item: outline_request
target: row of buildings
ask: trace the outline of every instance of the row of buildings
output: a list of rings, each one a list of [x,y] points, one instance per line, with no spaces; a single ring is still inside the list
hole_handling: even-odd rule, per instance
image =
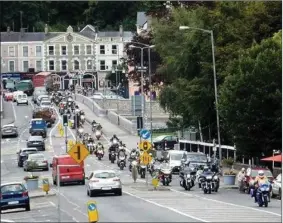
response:
[[[124,30],[122,25],[115,31],[108,31],[102,32],[97,30],[91,25],[87,25],[79,31],[75,31],[70,25],[65,32],[50,32],[47,23],[43,32],[26,32],[24,28],[19,32],[12,32],[8,26],[6,32],[1,32],[1,73],[26,72],[38,72],[43,71],[63,74],[80,72],[94,74],[97,76],[97,81],[104,80],[107,73],[119,63],[119,59],[126,56],[124,52],[124,45],[132,40],[134,33]],[[137,32],[144,27],[145,17],[145,13],[137,12]]]

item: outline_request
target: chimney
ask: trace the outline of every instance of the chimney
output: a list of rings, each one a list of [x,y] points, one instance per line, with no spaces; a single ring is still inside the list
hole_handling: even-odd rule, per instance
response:
[[[10,26],[8,26],[7,29],[7,33],[10,33],[11,29],[10,31]]]
[[[49,25],[45,24],[45,27],[44,30],[46,36],[48,33],[48,26]]]
[[[119,31],[120,37],[123,37],[123,25],[120,25],[119,27]]]

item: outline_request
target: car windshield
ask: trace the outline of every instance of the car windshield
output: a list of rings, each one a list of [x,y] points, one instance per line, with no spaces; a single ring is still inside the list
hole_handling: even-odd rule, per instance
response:
[[[36,160],[34,161],[39,160],[44,160],[45,159],[44,155],[40,154],[33,154],[29,156],[29,160]]]
[[[18,97],[21,99],[26,99],[27,97],[27,95],[19,95]]]
[[[282,176],[283,175],[279,174],[276,179],[276,180],[281,182],[282,178]]]
[[[34,153],[38,151],[35,149],[30,149],[28,150],[23,150],[23,153]]]
[[[163,140],[166,136],[159,136],[155,138],[154,141],[159,141]]]
[[[264,171],[264,175],[267,177],[273,177],[273,176],[270,170],[262,170]],[[251,177],[255,177],[258,176],[258,171],[260,170],[252,170]]]
[[[196,162],[207,162],[207,156],[204,154],[188,154],[187,156],[187,160],[189,161]]]
[[[43,140],[42,136],[33,136],[29,138],[29,141],[42,141]]]
[[[26,190],[25,189],[21,184],[9,184],[11,185],[7,185],[1,186],[1,193],[14,192]]]
[[[170,154],[171,160],[181,160],[183,155],[183,153],[172,153]]]
[[[115,173],[109,172],[100,172],[102,173],[98,173],[94,174],[95,179],[96,178],[105,179],[113,178],[117,175]]]

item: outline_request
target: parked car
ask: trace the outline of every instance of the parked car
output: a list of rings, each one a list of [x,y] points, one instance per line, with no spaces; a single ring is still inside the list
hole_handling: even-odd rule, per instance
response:
[[[37,153],[33,154],[28,154],[28,159],[24,161],[24,163],[23,165],[24,171],[31,171],[41,169],[47,171],[49,170],[49,165],[47,160],[44,155],[45,154],[40,153]]]
[[[13,101],[13,93],[11,92],[6,92],[4,95],[4,100],[7,101]]]
[[[38,148],[36,149],[45,151],[45,142],[42,136],[30,136],[28,140],[27,141],[27,147],[29,148],[33,147],[34,148]]]
[[[28,98],[27,94],[23,94],[25,93],[21,94],[18,94],[16,100],[17,105],[21,104],[25,104],[28,105]]]
[[[41,107],[39,108],[51,108],[52,106],[52,104],[50,100],[43,100],[41,101],[39,106]]]
[[[162,149],[164,150],[165,148],[169,149],[173,149],[175,144],[179,143],[178,142],[178,138],[174,136],[168,135],[162,135],[157,137],[153,140],[154,148],[158,149]]]
[[[23,164],[26,159],[27,159],[29,154],[33,154],[38,152],[36,148],[24,148],[20,149],[17,153],[18,167],[23,167]]]
[[[14,183],[9,183],[1,184],[1,211],[4,210],[20,208],[24,208],[26,211],[30,211],[30,200],[29,196],[28,191],[24,185],[23,183],[13,182]]]
[[[18,137],[18,131],[17,127],[13,124],[8,124],[10,125],[4,125],[1,129],[2,138],[4,137],[15,136],[13,137]]]
[[[74,159],[71,156],[67,155],[59,155],[61,156],[57,156],[53,157],[52,164],[51,162],[50,167],[52,167],[52,172],[53,184],[57,186],[57,178],[59,173],[60,180],[60,186],[66,183],[75,183],[73,182],[79,183],[83,185],[85,185],[85,177],[84,166],[84,162],[81,162],[79,166]],[[72,165],[74,166],[66,167],[61,167],[59,168],[59,172],[58,174],[57,171],[57,166],[59,165]]]
[[[87,181],[88,179],[87,186],[87,195],[91,197],[95,196],[95,194],[102,193],[114,193],[120,196],[122,195],[122,184],[120,179],[115,172],[116,171],[110,170],[97,170],[90,173],[89,177],[86,177]]]
[[[22,91],[14,91],[13,94],[13,102],[16,102],[17,96],[20,94],[24,94],[24,92]]]
[[[272,196],[274,197],[278,196],[278,197],[281,201],[282,189],[281,191],[282,183],[282,174],[279,174],[273,182],[272,187]]]

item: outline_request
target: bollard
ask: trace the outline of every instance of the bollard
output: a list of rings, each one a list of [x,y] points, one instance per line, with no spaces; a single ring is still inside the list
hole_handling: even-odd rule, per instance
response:
[[[42,182],[43,187],[42,188],[44,192],[46,192],[47,195],[50,189],[49,179],[48,178],[44,178],[43,177]]]

